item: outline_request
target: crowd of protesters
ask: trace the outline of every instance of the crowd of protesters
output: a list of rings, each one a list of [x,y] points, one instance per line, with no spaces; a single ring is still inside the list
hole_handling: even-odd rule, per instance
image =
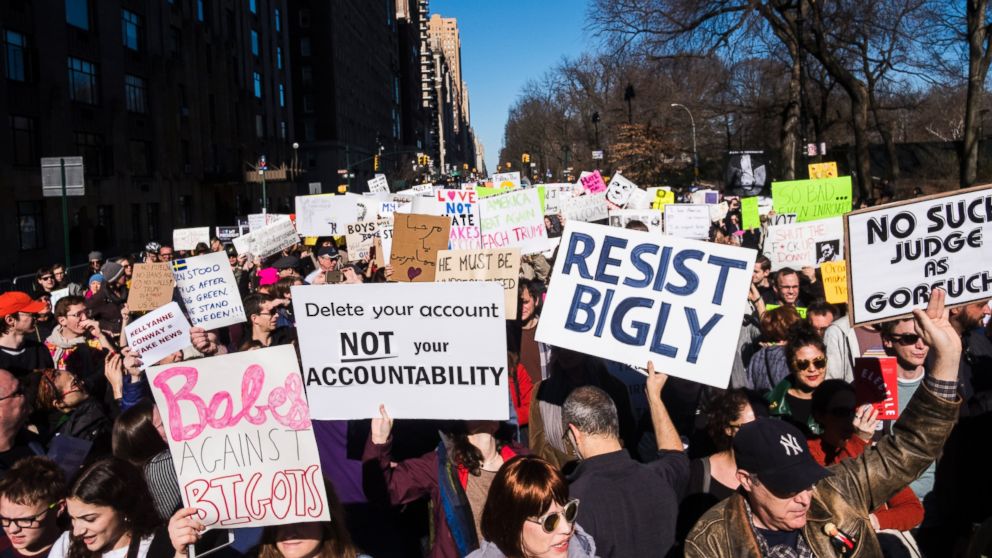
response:
[[[643,390],[648,409],[638,415],[628,386],[615,373],[625,365],[538,342],[535,338],[554,258],[524,256],[520,272],[518,317],[507,321],[510,421],[393,421],[386,406],[370,421],[314,421],[333,521],[236,530],[236,543],[216,555],[304,558],[415,556],[443,557],[840,556],[981,556],[992,547],[989,483],[978,458],[992,399],[992,328],[987,327],[988,300],[948,309],[939,289],[914,317],[851,329],[844,305],[827,304],[817,268],[771,270],[769,258],[758,256],[728,386],[723,391],[666,375],[649,362]],[[213,331],[191,328],[191,347],[163,359],[163,363],[297,343],[290,286],[389,282],[391,267],[351,258],[338,238],[319,238],[313,246],[300,244],[264,259],[243,255],[217,239],[185,252],[152,240],[140,253],[111,258],[93,250],[83,283],[72,282],[61,263],[38,270],[31,288],[0,294],[0,550],[4,556],[107,557],[184,556],[204,532],[195,509],[184,506],[159,412],[150,395],[141,362],[122,337],[123,327],[138,315],[127,308],[133,265],[225,251],[239,286],[247,322]],[[884,354],[897,359],[899,420],[881,421],[871,405],[859,405],[853,385],[854,358]],[[761,231],[740,231],[739,203],[731,202],[728,217],[712,225],[711,241],[761,249]],[[68,438],[87,442],[86,459],[70,469],[48,457]]]

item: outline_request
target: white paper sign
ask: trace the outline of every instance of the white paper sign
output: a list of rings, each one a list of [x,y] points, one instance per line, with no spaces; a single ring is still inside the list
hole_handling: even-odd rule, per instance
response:
[[[492,175],[492,183],[494,188],[501,189],[519,189],[521,186],[521,178],[519,172],[510,172],[506,173],[497,173]]]
[[[661,210],[649,209],[618,209],[609,211],[609,225],[613,227],[625,228],[630,221],[638,221],[646,225],[649,231],[655,233],[661,233],[663,230],[663,218]]]
[[[586,223],[576,222],[566,226],[536,335],[539,341],[642,368],[651,360],[656,368],[671,375],[722,388],[728,385],[735,349],[735,341],[739,335],[756,254],[754,250]]]
[[[709,238],[709,232],[711,224],[709,206],[704,204],[666,204],[664,208],[664,225],[666,234],[683,238],[704,240]]]
[[[155,364],[167,356],[182,350],[191,345],[190,336],[190,326],[177,303],[173,301],[168,304],[150,312],[125,327],[128,345],[138,354],[142,361],[142,368],[146,368]]]
[[[361,210],[358,203],[362,196],[342,196],[330,194],[311,196],[297,196],[295,200],[296,210],[297,230],[301,236],[332,236],[344,234],[346,224],[359,221]]]
[[[385,175],[381,174],[376,174],[374,178],[367,181],[369,192],[374,193],[389,193],[390,190],[388,181]]]
[[[606,197],[609,202],[621,208],[626,206],[634,192],[640,190],[637,185],[617,172],[615,173],[607,186]]]
[[[368,257],[373,246],[378,230],[378,225],[376,221],[367,221],[347,225],[346,230],[346,239],[348,258],[350,261],[362,260]]]
[[[248,232],[260,229],[267,225],[274,223],[281,220],[288,220],[290,219],[289,215],[283,214],[276,214],[266,213],[264,214],[249,214],[247,217]]]
[[[176,250],[194,250],[197,244],[201,242],[209,245],[210,239],[210,227],[204,227],[177,229],[173,229],[173,248]]]
[[[543,252],[549,249],[547,231],[537,189],[521,189],[480,199],[478,203],[483,248],[500,248],[519,247],[523,255]]]
[[[178,290],[186,308],[192,325],[209,330],[246,321],[242,300],[226,252],[215,252],[205,255],[177,260],[172,263],[172,268]]]
[[[805,266],[816,266],[825,262],[839,261],[844,259],[844,237],[843,222],[840,216],[807,222],[768,226],[764,247],[764,253],[770,259],[773,272],[788,266],[798,270]]]
[[[51,290],[50,297],[50,306],[53,313],[55,307],[59,300],[69,295],[69,287],[52,291]]]
[[[564,202],[572,196],[572,190],[573,186],[570,184],[543,184],[545,195],[545,215],[553,215],[562,214],[564,210]]]
[[[331,289],[320,286],[291,287],[307,394],[315,419],[361,419],[379,416],[378,406],[383,403],[393,418],[507,420],[508,403],[503,288],[491,282],[466,282],[458,283],[417,283],[338,285]]]
[[[239,255],[250,254],[264,258],[298,242],[299,237],[291,220],[279,220],[262,228],[236,238],[232,241]]]
[[[423,184],[414,185],[410,190],[415,193],[422,194],[428,194],[434,192],[434,185],[430,183],[425,183]]]
[[[603,220],[608,218],[608,206],[606,202],[606,193],[602,192],[598,194],[591,194],[579,196],[574,196],[566,200],[564,206],[566,219],[570,222],[573,221],[590,222]]]

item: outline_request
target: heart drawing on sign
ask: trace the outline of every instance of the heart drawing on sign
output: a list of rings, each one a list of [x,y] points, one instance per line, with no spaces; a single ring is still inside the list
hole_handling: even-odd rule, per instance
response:
[[[407,269],[407,273],[408,279],[412,280],[419,276],[422,272],[422,268],[411,267]]]

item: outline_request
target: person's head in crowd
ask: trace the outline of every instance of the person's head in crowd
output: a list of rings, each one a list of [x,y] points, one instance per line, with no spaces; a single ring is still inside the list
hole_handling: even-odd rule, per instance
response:
[[[760,342],[768,344],[784,344],[787,340],[790,332],[793,326],[803,320],[794,307],[782,306],[765,312],[760,318],[759,327],[761,334]]]
[[[85,303],[85,299],[81,296],[77,296],[69,295],[62,298],[56,303],[54,310],[54,315],[64,337],[68,336],[74,338],[85,334],[90,328],[90,324],[95,323],[90,320],[88,308],[87,310]]]
[[[82,381],[72,372],[68,370],[52,369],[44,369],[36,372],[39,376],[37,384],[37,391],[35,399],[35,407],[40,410],[53,411],[64,414],[69,414],[77,408],[90,397]]]
[[[145,258],[145,263],[155,263],[159,261],[159,250],[161,249],[161,245],[156,242],[152,241],[147,243],[144,250]]]
[[[290,255],[281,256],[272,263],[272,267],[276,269],[280,278],[289,277],[294,277],[299,276],[299,271],[300,261],[298,257]]]
[[[644,232],[648,232],[649,230],[646,224],[639,220],[634,219],[627,222],[624,228],[626,229],[640,231]]]
[[[224,250],[224,246],[220,239],[216,237],[212,237],[210,240],[210,252],[219,252]]]
[[[821,426],[822,431],[819,435],[826,443],[835,448],[840,448],[844,446],[844,442],[856,432],[853,421],[858,407],[854,387],[850,384],[841,379],[831,379],[823,382],[813,393],[811,404],[811,413],[814,419]]]
[[[520,314],[520,321],[523,326],[527,328],[536,326],[538,320],[543,306],[545,289],[544,284],[539,280],[520,279],[518,288],[519,298],[518,310]]]
[[[826,348],[822,339],[806,322],[798,322],[790,331],[785,350],[787,361],[793,380],[793,388],[807,395],[812,393],[825,379],[826,367]]]
[[[45,308],[38,314],[37,319],[39,321],[46,321],[52,317],[53,308],[51,304],[51,293],[41,292],[37,300],[45,304]]]
[[[836,307],[822,299],[818,299],[809,305],[807,309],[807,320],[816,332],[822,337],[825,331],[833,322],[836,318],[837,312]]]
[[[776,273],[773,288],[778,299],[783,306],[796,306],[800,293],[800,281],[798,272],[791,268],[786,267],[781,269]]]
[[[68,514],[72,524],[68,556],[75,558],[94,558],[112,550],[119,550],[132,547],[136,550],[142,539],[152,534],[160,522],[141,471],[124,460],[108,458],[93,463],[79,474],[69,491],[66,502]]]
[[[89,269],[91,273],[97,273],[100,269],[104,262],[104,257],[102,252],[96,251],[91,251],[88,256],[88,263]]]
[[[11,334],[17,336],[23,336],[34,332],[36,315],[46,311],[46,303],[32,299],[29,294],[19,291],[11,291],[0,295],[0,336]]]
[[[275,310],[275,303],[272,297],[267,294],[256,293],[247,296],[244,300],[244,309],[250,323],[254,332],[265,333],[270,333],[275,330],[278,318],[278,314]]]
[[[765,405],[758,401],[754,406],[750,397],[746,391],[741,389],[729,389],[717,395],[707,403],[705,416],[707,417],[706,431],[716,450],[721,451],[732,450],[732,440],[742,426],[756,419],[756,409],[761,412]]]
[[[343,265],[342,265],[340,269],[342,273],[343,279],[342,283],[347,284],[359,284],[364,283],[364,276],[356,262],[349,262]]]
[[[958,333],[963,334],[975,329],[983,326],[985,316],[990,315],[989,298],[949,309],[949,319],[953,327]]]
[[[133,258],[126,256],[116,259],[117,263],[120,264],[124,272],[125,279],[130,280],[133,275]]]
[[[89,277],[88,282],[88,294],[91,296],[99,292],[103,286],[104,282],[104,276],[99,273],[95,273]]]
[[[508,461],[499,471],[493,480],[481,517],[481,531],[485,540],[493,544],[507,557],[565,556],[574,535],[579,501],[569,499],[568,485],[562,473],[554,466],[535,456],[519,456]]]
[[[109,261],[102,266],[100,272],[104,279],[104,287],[109,288],[111,291],[116,292],[126,285],[127,279],[122,265],[113,261]]]
[[[568,396],[562,406],[562,427],[569,442],[573,447],[579,458],[586,459],[621,449],[618,412],[615,404],[608,394],[601,389],[594,386],[582,386],[573,390]]]
[[[142,467],[158,454],[168,449],[161,417],[154,403],[151,399],[146,398],[134,406],[129,408],[121,413],[114,422],[112,434],[112,452],[114,457],[125,460],[137,467]]]
[[[320,271],[332,271],[336,270],[339,263],[339,251],[332,245],[330,246],[322,246],[317,252],[317,262]]]
[[[60,467],[47,457],[32,456],[18,460],[0,479],[0,523],[17,555],[24,557],[45,556],[62,533],[59,517],[64,511],[67,488],[64,474]]]
[[[353,543],[344,518],[344,509],[330,482],[325,482],[328,505],[331,521],[323,522],[292,523],[264,527],[258,549],[257,558],[356,558],[360,553]]]
[[[210,249],[207,243],[203,242],[198,242],[195,247],[193,251],[194,255],[204,255],[210,253]]]
[[[709,235],[710,241],[717,244],[734,245],[738,244],[737,240],[730,233],[726,227],[719,223],[713,222],[715,223],[711,223]]]
[[[752,280],[752,285],[761,286],[765,284],[771,272],[771,260],[766,256],[762,254],[757,256],[753,269]]]
[[[57,289],[58,283],[53,272],[51,267],[40,267],[36,273],[36,283],[39,292],[50,292]]]
[[[900,368],[909,371],[914,371],[923,366],[929,351],[929,347],[917,333],[915,327],[915,321],[910,318],[893,320],[879,324],[879,329],[884,349],[887,355],[895,357]]]
[[[62,288],[68,285],[68,279],[65,264],[57,263],[52,266],[51,270],[55,279],[56,284],[56,288]]]
[[[278,282],[279,278],[279,271],[272,267],[268,267],[259,270],[257,274],[258,278],[258,292],[269,294],[272,286]]]
[[[174,250],[172,246],[165,244],[160,246],[158,253],[158,257],[159,261],[166,262],[171,261],[174,256]]]
[[[225,248],[225,251],[228,257],[229,264],[231,265],[232,269],[236,269],[238,262],[238,253],[235,247],[233,245]]]
[[[10,372],[0,367],[0,451],[8,451],[13,444],[16,436],[25,424],[29,413],[29,407],[25,390],[20,381]]]

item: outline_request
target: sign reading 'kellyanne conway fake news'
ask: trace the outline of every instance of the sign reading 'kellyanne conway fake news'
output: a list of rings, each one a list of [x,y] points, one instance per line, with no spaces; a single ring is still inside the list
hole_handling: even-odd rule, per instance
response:
[[[657,369],[678,377],[722,388],[728,384],[736,341],[739,335],[756,252],[749,249],[578,222],[570,222],[562,239],[536,336],[541,342],[599,356],[636,367],[645,367],[650,359]]]
[[[505,420],[508,415],[508,401],[503,288],[494,282],[462,282],[454,283],[410,283],[321,286],[291,287],[307,394],[316,419],[364,419],[378,416],[378,406],[383,403],[394,418]]]
[[[294,348],[286,345],[153,367],[147,371],[150,386],[162,419],[184,506],[199,509],[199,519],[206,527],[249,527],[330,520],[327,498],[307,402]]]

